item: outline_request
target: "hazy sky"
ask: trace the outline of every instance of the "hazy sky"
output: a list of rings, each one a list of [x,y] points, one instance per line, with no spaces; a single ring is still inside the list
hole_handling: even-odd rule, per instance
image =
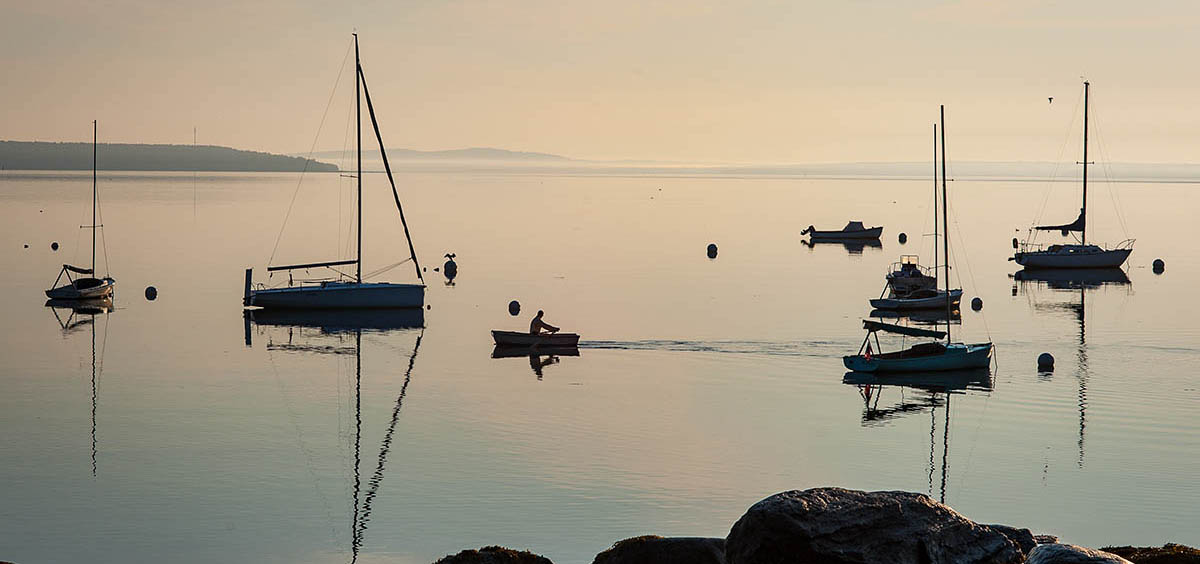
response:
[[[1093,100],[1108,156],[1114,161],[1200,162],[1200,75],[1192,70],[1200,45],[1200,4],[1170,1],[980,1],[678,2],[517,1],[233,2],[3,0],[0,23],[0,139],[77,140],[90,139],[90,120],[97,118],[105,141],[189,143],[197,126],[200,142],[276,152],[306,152],[312,143],[355,27],[361,35],[363,63],[388,145],[424,149],[490,146],[584,157],[730,162],[816,162],[926,159],[938,103],[947,104],[950,153],[957,160],[1055,160],[1064,142],[1084,74],[1093,82]],[[352,74],[347,69],[317,149],[342,148]]]

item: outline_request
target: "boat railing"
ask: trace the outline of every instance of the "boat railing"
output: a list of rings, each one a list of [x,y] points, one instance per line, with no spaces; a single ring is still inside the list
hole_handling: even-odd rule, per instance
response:
[[[927,267],[911,262],[907,262],[903,261],[892,263],[888,268],[887,273],[889,274],[901,271],[904,269],[914,269],[916,270],[925,276],[931,277],[935,276],[935,267]]]

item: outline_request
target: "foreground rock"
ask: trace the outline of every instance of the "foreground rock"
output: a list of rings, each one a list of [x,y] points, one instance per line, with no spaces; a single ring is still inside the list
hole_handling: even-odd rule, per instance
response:
[[[724,539],[691,537],[677,538],[667,538],[651,535],[626,539],[617,542],[609,549],[597,555],[592,564],[725,564],[724,549]]]
[[[434,564],[554,564],[549,559],[532,553],[528,551],[518,551],[498,546],[490,546],[475,550],[465,550],[453,555],[447,556],[439,560]]]
[[[1025,561],[1026,551],[1022,547],[1035,545],[1031,531],[1008,528],[1002,531],[990,526],[977,524],[925,495],[906,492],[867,492],[837,488],[818,488],[802,491],[795,490],[773,495],[755,504],[733,526],[724,545],[728,564],[798,564],[817,563],[840,564],[1018,564]]]
[[[1104,551],[1115,554],[1138,564],[1200,564],[1200,550],[1182,545],[1169,543],[1160,548],[1154,547],[1134,547],[1130,546],[1106,547]]]
[[[1026,564],[1132,564],[1127,560],[1114,554],[1089,548],[1066,544],[1044,544],[1036,547],[1030,554]]]

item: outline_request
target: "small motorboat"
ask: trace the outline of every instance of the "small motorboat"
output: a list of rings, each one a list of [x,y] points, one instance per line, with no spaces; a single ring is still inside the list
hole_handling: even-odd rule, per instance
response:
[[[847,225],[840,231],[825,231],[817,230],[811,225],[800,234],[807,235],[814,240],[822,239],[829,240],[852,239],[879,239],[883,231],[883,227],[872,227],[868,228],[860,221],[849,221]]]
[[[917,291],[936,289],[938,281],[935,270],[921,266],[917,255],[902,255],[899,262],[892,264],[885,277],[893,292],[900,297],[906,297]]]
[[[567,347],[576,347],[580,338],[578,334],[572,333],[554,333],[532,334],[525,332],[503,331],[493,330],[492,335],[496,346],[508,346],[527,347],[540,346]]]
[[[886,298],[871,299],[870,304],[873,308],[883,310],[913,310],[938,308],[945,309],[948,303],[952,306],[961,303],[962,289],[953,289],[948,291],[949,297],[946,290],[937,289],[935,290],[921,290],[909,293],[905,298],[894,295]]]

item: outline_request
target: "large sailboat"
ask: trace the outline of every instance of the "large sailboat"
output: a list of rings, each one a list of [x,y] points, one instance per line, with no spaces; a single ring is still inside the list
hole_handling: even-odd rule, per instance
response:
[[[91,263],[89,268],[85,268],[64,264],[51,288],[44,292],[50,300],[97,300],[111,297],[115,286],[115,280],[106,274],[104,278],[95,277],[96,253],[96,229],[102,226],[97,223],[98,198],[97,177],[97,122],[93,120],[93,166],[92,225],[80,227],[90,229],[92,237],[91,248]],[[66,284],[59,285],[65,276]],[[72,277],[77,273],[80,277]]]
[[[970,344],[953,342],[950,334],[954,300],[950,290],[949,253],[944,116],[944,105],[940,111],[941,130],[942,218],[945,235],[943,239],[943,255],[945,259],[945,290],[941,291],[941,301],[947,312],[947,323],[945,331],[912,327],[864,319],[863,324],[867,334],[857,354],[843,357],[843,363],[847,369],[857,372],[881,373],[888,372],[919,372],[985,368],[989,366],[994,347],[991,342]],[[878,337],[879,331],[913,337],[935,339],[930,342],[922,342],[895,352],[883,352]],[[872,352],[871,337],[874,336],[877,353]]]
[[[421,308],[424,303],[425,285],[395,184],[359,57],[358,38],[354,33],[355,63],[355,116],[357,139],[357,212],[356,216],[357,238],[357,256],[353,259],[273,266],[268,266],[268,272],[290,271],[353,265],[356,269],[354,277],[340,276],[336,279],[294,284],[290,275],[287,287],[254,286],[252,282],[252,269],[246,269],[243,305],[267,308],[296,309],[395,308]],[[408,283],[364,282],[362,274],[362,243],[363,239],[362,212],[362,124],[361,105],[365,97],[369,115],[395,201],[419,284]]]
[[[1088,155],[1088,109],[1090,82],[1084,81],[1084,92],[1082,202],[1080,214],[1073,222],[1067,224],[1035,226],[1031,229],[1026,241],[1018,245],[1014,238],[1014,245],[1018,249],[1010,259],[1027,269],[1047,268],[1062,269],[1087,268],[1091,269],[1120,267],[1132,252],[1134,239],[1127,239],[1111,249],[1087,243],[1087,207]],[[1065,236],[1072,233],[1079,233],[1079,244],[1054,244],[1046,247],[1032,242],[1033,236],[1037,231],[1059,231]]]

